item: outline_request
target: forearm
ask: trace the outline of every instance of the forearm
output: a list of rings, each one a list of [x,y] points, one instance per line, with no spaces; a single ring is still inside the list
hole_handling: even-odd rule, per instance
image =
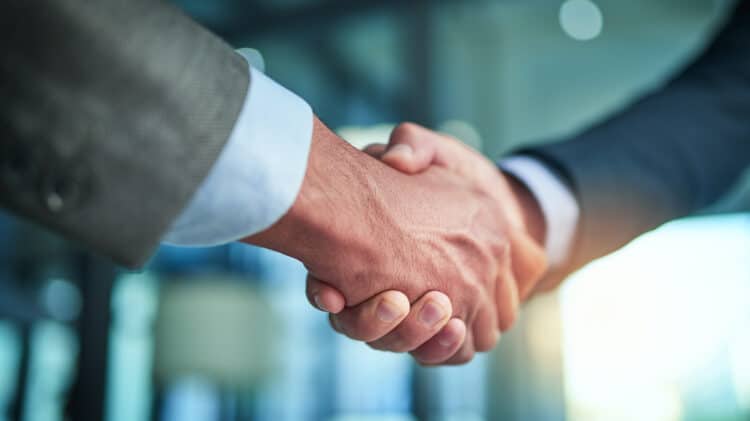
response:
[[[338,250],[354,251],[365,248],[358,244],[366,238],[366,222],[371,211],[367,204],[373,200],[370,194],[370,184],[374,176],[372,171],[382,171],[381,165],[355,149],[332,132],[315,117],[312,139],[306,172],[302,187],[293,205],[283,217],[268,229],[246,238],[243,242],[275,250],[295,258],[306,264],[333,264]],[[354,215],[358,218],[344,218],[343,215]]]
[[[314,117],[310,106],[302,99],[256,69],[251,68],[251,83],[241,112],[230,137],[210,173],[164,239],[166,243],[183,246],[213,246],[239,240],[268,228],[285,214],[296,200],[305,176],[312,138]],[[245,49],[237,52],[250,61],[251,57]]]
[[[142,265],[210,170],[230,134],[249,84],[246,64],[230,47],[167,3],[149,0],[80,2],[43,0],[38,2],[8,0],[0,12],[0,95],[0,120],[7,122],[0,127],[0,167],[15,168],[12,174],[4,171],[0,175],[0,203],[22,216],[32,219],[128,266]]]

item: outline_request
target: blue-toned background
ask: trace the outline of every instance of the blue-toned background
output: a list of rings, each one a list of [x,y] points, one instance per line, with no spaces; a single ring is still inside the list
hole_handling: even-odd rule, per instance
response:
[[[0,214],[0,420],[222,421],[227,420],[459,420],[747,420],[750,413],[750,204],[742,187],[709,214],[667,225],[577,273],[558,291],[530,302],[513,332],[504,336],[496,350],[463,367],[430,369],[416,367],[408,356],[376,352],[332,333],[324,315],[311,308],[304,297],[304,267],[281,255],[239,244],[209,249],[162,248],[142,272],[125,272],[63,240],[7,214]],[[561,139],[612,112],[663,80],[703,44],[730,2],[717,0],[415,1],[289,0],[180,0],[178,5],[236,47],[255,47],[264,56],[267,73],[305,98],[325,122],[356,146],[386,140],[391,126],[402,120],[415,121],[452,134],[494,157],[524,144]]]

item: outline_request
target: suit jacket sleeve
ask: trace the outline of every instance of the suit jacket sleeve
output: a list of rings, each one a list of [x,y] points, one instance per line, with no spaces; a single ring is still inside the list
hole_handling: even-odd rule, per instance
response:
[[[230,47],[165,2],[154,0],[108,0],[86,1],[50,0],[7,0],[0,8],[0,193],[0,204],[21,215],[47,226],[129,266],[142,265],[207,174],[229,136],[245,98],[249,81],[248,65]]]
[[[637,236],[669,220],[690,214],[714,202],[733,185],[750,162],[750,2],[742,2],[736,9],[724,28],[703,54],[662,88],[635,103],[613,118],[598,125],[567,141],[531,149],[525,152],[544,160],[566,179],[577,196],[581,211],[576,241],[567,273],[596,258],[612,252]]]

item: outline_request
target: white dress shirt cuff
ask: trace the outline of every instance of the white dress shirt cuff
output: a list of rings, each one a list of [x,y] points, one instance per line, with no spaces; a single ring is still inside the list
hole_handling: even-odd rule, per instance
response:
[[[501,160],[498,164],[501,169],[513,175],[526,185],[539,204],[546,223],[546,237],[545,246],[551,271],[557,269],[565,264],[572,250],[580,213],[579,205],[573,193],[559,178],[554,172],[537,159],[525,156],[512,156]]]
[[[299,192],[305,175],[313,128],[313,112],[307,103],[251,66],[250,71],[250,82],[244,104],[229,139],[209,174],[163,240],[167,243],[184,246],[214,246],[241,239],[264,230],[279,220],[292,206]],[[237,52],[250,62],[256,59],[243,50]]]

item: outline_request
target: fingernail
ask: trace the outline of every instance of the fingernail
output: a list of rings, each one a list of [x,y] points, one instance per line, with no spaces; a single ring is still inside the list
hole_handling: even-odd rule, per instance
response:
[[[377,317],[383,322],[388,323],[392,322],[398,318],[403,314],[398,307],[393,303],[389,302],[388,300],[384,299],[379,304],[377,308]]]
[[[453,335],[451,331],[445,329],[439,333],[437,337],[437,341],[442,347],[447,348],[451,347],[455,343],[455,339],[456,339]]]
[[[322,303],[322,301],[319,294],[315,294],[313,298],[314,298],[315,305],[316,305],[318,309],[323,310],[321,311],[329,312]]]
[[[334,314],[330,319],[332,323],[335,330],[341,332],[343,331],[341,323],[339,319]]]
[[[404,144],[397,144],[388,150],[387,154],[392,155],[400,155],[404,158],[409,158],[413,155],[413,151],[410,145]]]
[[[442,320],[445,316],[445,312],[444,308],[435,302],[432,301],[425,304],[420,314],[420,319],[422,323],[430,327],[434,326],[436,324]]]

